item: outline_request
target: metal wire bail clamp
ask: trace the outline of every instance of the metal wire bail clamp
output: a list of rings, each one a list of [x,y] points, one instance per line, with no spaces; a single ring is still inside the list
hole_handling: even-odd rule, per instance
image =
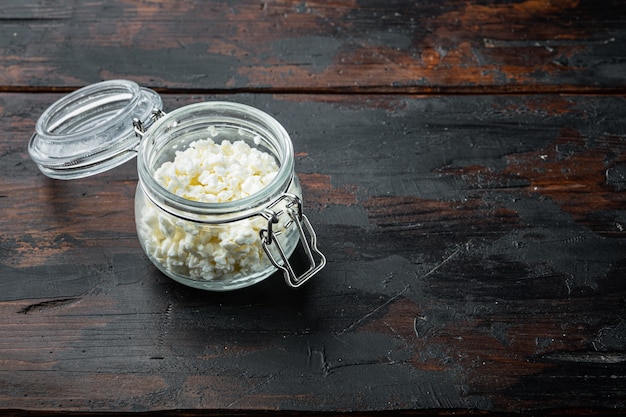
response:
[[[262,242],[262,246],[271,263],[277,268],[282,271],[287,285],[293,288],[299,287],[324,267],[326,263],[326,258],[317,247],[317,240],[316,235],[308,219],[302,212],[302,201],[298,196],[291,194],[284,194],[261,213],[268,220],[268,224],[267,228],[260,231],[260,235]],[[282,246],[273,231],[273,224],[278,223],[278,218],[284,211],[276,212],[271,209],[284,199],[288,199],[289,201],[286,206],[286,212],[290,219],[286,225],[288,228],[292,223],[297,227],[299,235],[299,239],[306,254],[310,265],[309,269],[304,272],[299,276],[296,275]],[[272,243],[276,246],[282,263],[277,260],[270,250]],[[307,233],[309,237],[307,240]]]

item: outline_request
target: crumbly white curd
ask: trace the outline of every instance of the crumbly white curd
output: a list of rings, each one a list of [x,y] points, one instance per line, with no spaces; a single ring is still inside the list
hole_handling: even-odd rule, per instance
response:
[[[218,145],[210,138],[192,142],[186,150],[177,152],[174,160],[163,163],[155,172],[155,180],[170,192],[189,200],[212,203],[219,203],[228,202],[244,198],[257,192],[270,183],[277,173],[279,168],[273,156],[250,146],[242,140],[233,142],[225,140]]]
[[[170,273],[200,281],[223,280],[249,275],[267,268],[270,262],[265,255],[260,238],[260,230],[267,227],[267,221],[259,215],[230,223],[206,225],[178,218],[159,209],[145,198],[145,203],[138,209],[138,234],[148,255],[161,268]],[[277,162],[272,155],[250,146],[245,142],[224,140],[217,144],[211,137],[191,143],[185,150],[177,151],[174,160],[163,163],[155,172],[155,180],[170,192],[188,200],[212,203],[230,202],[247,197],[261,190],[273,180],[279,169]],[[209,130],[209,136],[215,137],[217,133]]]

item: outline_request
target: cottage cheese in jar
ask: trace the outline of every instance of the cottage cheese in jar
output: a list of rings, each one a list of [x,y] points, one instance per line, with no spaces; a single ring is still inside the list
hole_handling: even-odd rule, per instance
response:
[[[231,280],[248,276],[269,267],[261,244],[260,231],[267,226],[267,220],[259,216],[227,224],[208,227],[180,219],[158,209],[155,205],[147,203],[138,209],[138,232],[147,254],[167,272],[201,281],[216,281]],[[216,144],[213,139],[219,133],[213,127],[208,138],[192,142],[186,150],[177,152],[173,161],[164,162],[155,172],[155,180],[169,192],[191,201],[214,203],[232,202],[252,195],[260,191],[273,180],[279,170],[276,161],[270,154],[251,147],[241,139],[231,143],[228,139]]]
[[[271,123],[264,125],[248,114],[253,108],[233,103],[212,102],[186,106],[156,121],[143,137],[138,160],[139,182],[135,201],[136,223],[139,240],[147,256],[164,274],[189,286],[218,291],[240,288],[259,282],[283,267],[302,238],[300,223],[302,190],[294,170],[292,142],[280,139],[281,129]]]
[[[43,174],[51,178],[68,180],[88,177],[114,168],[136,156],[139,178],[135,200],[135,215],[138,238],[146,254],[158,269],[175,280],[192,287],[220,291],[242,288],[256,283],[281,270],[289,287],[298,287],[321,269],[327,261],[317,248],[315,234],[307,218],[302,212],[302,191],[294,169],[293,145],[285,129],[273,118],[260,110],[243,104],[214,101],[184,106],[166,114],[162,110],[162,100],[156,92],[126,80],[110,80],[83,87],[53,103],[39,118],[27,150]],[[288,258],[301,243],[311,266],[303,273],[295,273]]]

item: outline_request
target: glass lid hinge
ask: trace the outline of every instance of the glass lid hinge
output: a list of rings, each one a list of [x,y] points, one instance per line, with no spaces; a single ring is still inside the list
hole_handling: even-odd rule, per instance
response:
[[[149,118],[146,123],[142,122],[139,118],[133,118],[132,122],[134,131],[136,136],[140,138],[143,137],[144,133],[148,130],[150,126],[162,117],[167,114],[160,109],[157,108],[153,109]]]

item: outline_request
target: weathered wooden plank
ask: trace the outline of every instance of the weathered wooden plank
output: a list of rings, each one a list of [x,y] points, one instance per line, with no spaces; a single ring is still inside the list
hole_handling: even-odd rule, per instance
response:
[[[149,1],[71,2],[52,1],[4,2],[0,3],[0,87],[7,91],[74,87],[112,78],[128,78],[150,87],[204,91],[209,90],[333,91],[452,92],[623,91],[625,86],[626,4],[618,0],[599,2],[588,0],[472,2],[456,0],[434,1],[303,2],[299,1],[205,1],[159,2]]]
[[[626,407],[626,393],[621,382],[626,375],[624,300],[626,293],[626,200],[621,173],[626,165],[624,97],[560,96],[286,96],[240,95],[220,97],[251,104],[274,114],[292,134],[307,210],[330,262],[323,273],[299,291],[288,290],[278,276],[248,290],[224,294],[206,293],[177,285],[156,271],[142,253],[135,236],[132,208],[136,178],[134,162],[93,178],[66,182],[45,179],[27,157],[26,145],[37,117],[58,95],[1,94],[0,107],[0,409],[123,411],[198,409],[349,411],[424,409],[519,411],[560,407]],[[165,109],[216,97],[165,95]]]

